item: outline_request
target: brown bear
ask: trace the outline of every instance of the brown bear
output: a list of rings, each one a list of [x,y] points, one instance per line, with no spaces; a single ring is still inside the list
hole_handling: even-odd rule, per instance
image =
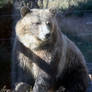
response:
[[[88,84],[88,74],[85,62],[85,60],[81,52],[80,51],[73,42],[66,37],[61,31],[60,26],[59,28],[58,23],[56,18],[56,14],[57,14],[55,9],[31,9],[31,10],[25,7],[24,6],[21,10],[21,14],[22,16],[21,18],[16,25],[16,36],[14,41],[13,50],[12,57],[13,55],[12,70],[12,88],[13,88],[15,92],[31,92],[31,88],[32,90],[32,92],[86,92]]]

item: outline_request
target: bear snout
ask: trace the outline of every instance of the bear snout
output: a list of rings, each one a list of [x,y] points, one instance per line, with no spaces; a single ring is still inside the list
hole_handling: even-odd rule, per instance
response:
[[[46,41],[50,39],[51,37],[51,33],[49,32],[47,33],[46,33],[42,35],[40,33],[39,39],[42,41]]]
[[[46,39],[49,39],[51,35],[51,33],[47,33],[45,36]]]

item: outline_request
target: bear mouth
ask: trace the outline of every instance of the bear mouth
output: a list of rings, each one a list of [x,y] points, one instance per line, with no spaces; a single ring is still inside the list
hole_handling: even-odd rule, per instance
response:
[[[42,40],[38,38],[37,39],[40,43],[38,48],[40,48],[49,47],[51,44],[51,37],[50,39]]]
[[[51,39],[51,38],[50,36],[47,40],[47,38],[43,40],[39,38],[37,38],[38,41],[44,44],[49,42]]]

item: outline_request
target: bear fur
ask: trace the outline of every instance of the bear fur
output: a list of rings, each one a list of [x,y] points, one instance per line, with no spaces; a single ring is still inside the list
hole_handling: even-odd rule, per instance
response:
[[[33,90],[32,92],[86,92],[88,84],[88,72],[86,67],[85,60],[81,52],[80,51],[73,42],[66,37],[61,31],[60,27],[58,25],[56,17],[56,10],[54,9],[33,9],[29,10],[28,8],[24,7],[21,9],[21,13],[22,17],[18,22],[16,25],[16,35],[13,46],[12,61],[12,87],[15,92],[31,92],[31,89]]]

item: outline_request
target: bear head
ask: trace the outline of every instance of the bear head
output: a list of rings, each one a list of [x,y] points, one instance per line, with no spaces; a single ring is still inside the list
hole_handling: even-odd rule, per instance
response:
[[[21,18],[16,25],[16,35],[17,39],[21,42],[27,47],[33,49],[41,47],[48,46],[53,43],[55,43],[56,39],[56,33],[57,35],[56,31],[57,29],[55,28],[57,28],[55,16],[56,14],[56,10],[54,9],[28,9],[27,7],[23,7],[21,10]]]

